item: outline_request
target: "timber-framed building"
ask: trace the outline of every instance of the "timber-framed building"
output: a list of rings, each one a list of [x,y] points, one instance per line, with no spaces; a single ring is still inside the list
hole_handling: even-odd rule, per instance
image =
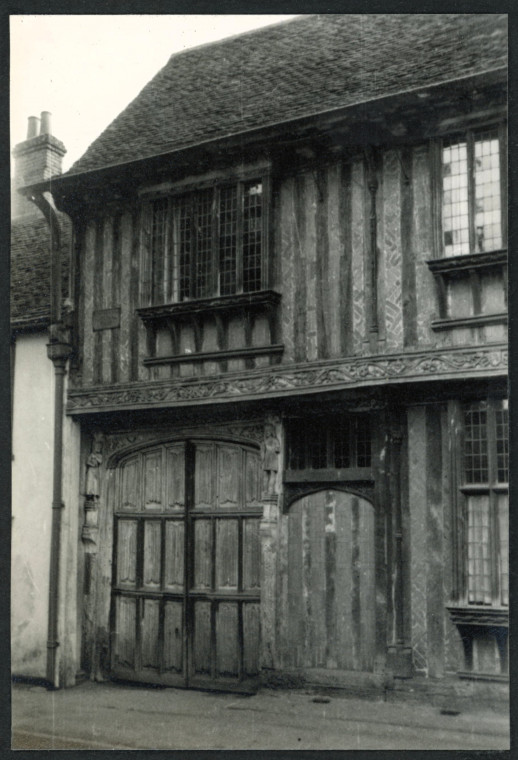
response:
[[[71,573],[57,602],[52,678],[60,685],[73,683],[77,673],[167,685],[247,690],[265,684],[330,684],[356,690],[408,683],[498,684],[507,680],[508,560],[506,133],[506,16],[474,15],[323,15],[304,17],[175,55],[65,175],[25,189],[43,208],[48,193],[73,222],[67,319],[57,308],[49,351],[54,362],[69,372],[64,401],[67,424],[74,428],[62,460],[68,489],[59,527],[68,558],[59,571]]]

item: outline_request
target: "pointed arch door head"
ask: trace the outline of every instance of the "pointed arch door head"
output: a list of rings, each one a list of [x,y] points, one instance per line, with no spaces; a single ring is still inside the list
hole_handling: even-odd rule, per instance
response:
[[[307,496],[331,490],[361,498],[368,502],[375,508],[375,494],[374,481],[369,479],[358,481],[351,483],[337,483],[333,482],[325,483],[284,483],[282,503],[283,512],[288,514],[295,502]]]

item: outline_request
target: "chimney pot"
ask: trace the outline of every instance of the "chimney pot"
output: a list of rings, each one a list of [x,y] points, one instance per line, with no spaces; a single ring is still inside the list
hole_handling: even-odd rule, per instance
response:
[[[52,134],[51,127],[51,113],[47,111],[43,111],[41,114],[40,135],[46,134],[50,135]]]
[[[38,134],[40,121],[40,118],[33,116],[28,117],[28,122],[27,139],[35,138]]]

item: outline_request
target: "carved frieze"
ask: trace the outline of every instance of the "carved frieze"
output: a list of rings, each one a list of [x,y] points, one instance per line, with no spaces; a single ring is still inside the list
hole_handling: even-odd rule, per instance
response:
[[[98,409],[146,407],[189,404],[198,401],[227,401],[264,396],[273,397],[302,392],[345,389],[388,382],[394,383],[457,377],[467,378],[488,375],[505,375],[508,367],[507,345],[497,344],[487,347],[461,348],[383,356],[370,356],[315,363],[310,365],[281,365],[234,375],[198,377],[194,379],[159,381],[145,384],[141,383],[69,390],[67,409],[69,413],[93,412]]]

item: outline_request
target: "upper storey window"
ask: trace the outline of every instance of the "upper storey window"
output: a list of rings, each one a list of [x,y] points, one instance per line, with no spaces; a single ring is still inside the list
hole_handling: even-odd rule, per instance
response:
[[[194,298],[204,298],[254,292],[266,287],[266,252],[265,215],[262,179],[255,179],[227,184],[156,200],[152,203],[151,249],[152,300],[156,303],[170,301],[176,302]]]
[[[471,132],[442,141],[442,247],[446,257],[501,249],[505,245],[503,225],[503,212],[504,208],[502,182],[504,174],[502,156],[502,131],[497,127],[481,131]]]

